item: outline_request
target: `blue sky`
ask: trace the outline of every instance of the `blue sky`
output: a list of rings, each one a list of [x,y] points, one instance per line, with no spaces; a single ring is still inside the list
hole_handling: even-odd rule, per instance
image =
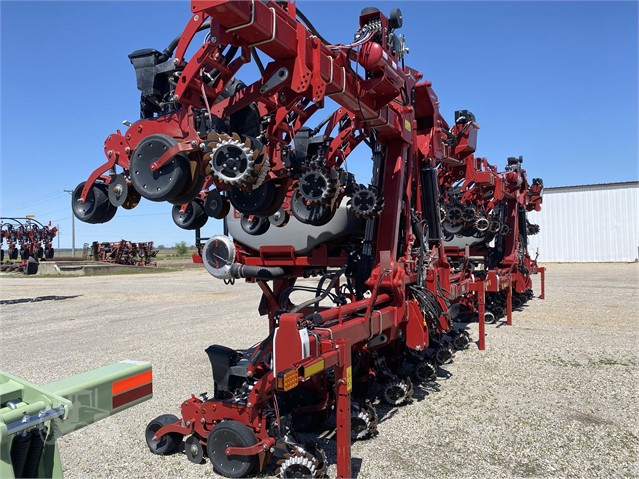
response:
[[[554,186],[636,180],[638,176],[637,109],[638,3],[634,2],[321,2],[301,0],[300,7],[327,39],[333,42],[350,42],[362,7],[374,5],[386,12],[398,5],[404,13],[404,33],[411,51],[405,62],[424,73],[439,95],[442,111],[450,122],[456,109],[473,110],[480,125],[478,153],[502,168],[508,156],[523,155],[530,176],[544,178],[546,186]],[[63,190],[73,188],[104,160],[102,146],[105,136],[123,126],[120,121],[137,119],[139,96],[127,54],[137,49],[150,47],[161,50],[182,30],[189,17],[189,2],[0,2],[1,26],[0,216],[35,214],[37,219],[61,225],[61,247],[71,247],[70,198]],[[134,211],[121,210],[109,224],[89,225],[76,221],[76,243],[125,239],[170,245],[182,240],[193,243],[193,233],[181,230],[171,222],[171,204],[143,201]],[[366,182],[369,165],[367,151],[359,149],[349,158],[348,167]],[[208,235],[221,232],[221,222],[210,219],[203,232]],[[251,80],[256,70],[240,71],[240,78]]]

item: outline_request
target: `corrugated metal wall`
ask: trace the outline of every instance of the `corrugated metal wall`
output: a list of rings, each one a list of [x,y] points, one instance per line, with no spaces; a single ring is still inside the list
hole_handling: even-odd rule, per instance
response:
[[[596,185],[545,189],[543,198],[542,211],[529,213],[529,221],[540,225],[541,232],[529,238],[529,249],[532,257],[539,248],[539,262],[626,262],[635,261],[639,256],[639,183],[633,182],[624,184]]]

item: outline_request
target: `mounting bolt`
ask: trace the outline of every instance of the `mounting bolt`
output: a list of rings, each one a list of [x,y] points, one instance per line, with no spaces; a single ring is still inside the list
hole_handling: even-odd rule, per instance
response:
[[[190,421],[186,421],[185,425],[187,426],[187,427],[191,425],[191,422]]]
[[[268,450],[268,448],[267,444],[264,444],[263,446],[263,450],[266,451]]]
[[[178,66],[180,62],[178,58],[175,58],[173,62],[175,66]]]
[[[212,36],[210,40],[212,44],[213,43],[216,43],[217,41],[217,37],[213,36]]]
[[[247,407],[250,408],[254,405],[250,402],[247,402]]]
[[[113,155],[113,151],[112,150],[108,150],[107,152],[107,156],[111,157]]]
[[[173,95],[172,99],[173,101],[177,101],[179,100],[179,96],[177,95]]]
[[[202,149],[204,149],[206,146],[207,145],[203,142],[199,144],[199,148]]]
[[[190,142],[191,146],[195,148],[198,144],[196,140],[193,140]]]
[[[205,424],[206,422],[205,418],[203,416],[200,421],[202,424]]]
[[[198,21],[199,20],[199,16],[197,15],[196,14],[193,18],[194,21]]]
[[[131,148],[130,147],[126,147],[125,150],[125,151],[128,155],[131,151]]]

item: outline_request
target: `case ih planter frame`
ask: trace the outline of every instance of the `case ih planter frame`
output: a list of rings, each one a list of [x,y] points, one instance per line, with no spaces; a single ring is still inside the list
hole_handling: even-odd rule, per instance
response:
[[[465,349],[471,341],[460,320],[479,320],[479,348],[484,349],[484,322],[505,314],[510,325],[513,308],[532,297],[530,274],[545,272],[527,252],[527,237],[538,229],[527,221],[526,212],[540,209],[543,184],[538,178],[529,182],[520,158],[510,158],[504,172],[475,155],[478,126],[472,112],[457,111],[452,126],[440,115],[438,97],[420,72],[404,65],[406,47],[399,8],[386,15],[375,8],[363,9],[353,43],[329,44],[297,8],[295,2],[200,0],[191,2],[191,17],[183,32],[163,51],[139,50],[130,55],[141,94],[141,119],[108,137],[104,145],[106,161],[73,191],[74,213],[89,224],[110,221],[120,206],[131,210],[142,198],[173,203],[173,221],[182,228],[198,230],[211,217],[225,220],[225,235],[210,237],[202,251],[204,265],[213,276],[230,282],[243,277],[261,287],[260,313],[268,317],[270,335],[245,354],[216,344],[207,349],[215,382],[214,396],[192,396],[181,404],[181,417],[163,415],[150,422],[145,435],[152,453],[173,453],[184,439],[187,457],[198,464],[206,454],[217,473],[236,478],[262,470],[271,458],[277,461],[277,474],[282,477],[320,477],[326,472],[327,458],[318,446],[300,444],[294,432],[314,428],[335,412],[338,477],[351,477],[351,440],[374,436],[378,416],[367,397],[378,382],[382,400],[396,406],[410,401],[413,381],[433,381],[440,365],[451,360],[454,349]],[[371,148],[372,184],[360,185],[343,165],[347,157],[363,141]],[[241,67],[253,60],[260,70],[259,80],[247,85],[236,79]],[[324,106],[327,96],[340,106],[312,128],[305,125]],[[184,55],[199,31],[204,38],[190,59]],[[312,287],[298,279],[319,278]],[[264,54],[272,60],[265,66],[259,57]],[[305,300],[293,299],[305,292],[311,296]]]

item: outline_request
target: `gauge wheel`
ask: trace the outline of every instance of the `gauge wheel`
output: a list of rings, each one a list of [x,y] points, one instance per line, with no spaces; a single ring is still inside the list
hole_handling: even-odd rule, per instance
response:
[[[209,435],[207,442],[207,453],[213,467],[214,471],[226,477],[237,478],[244,477],[253,471],[257,464],[257,456],[227,455],[226,448],[231,446],[236,447],[248,447],[256,444],[257,440],[253,432],[245,425],[236,421],[229,420],[221,422],[215,426]]]

